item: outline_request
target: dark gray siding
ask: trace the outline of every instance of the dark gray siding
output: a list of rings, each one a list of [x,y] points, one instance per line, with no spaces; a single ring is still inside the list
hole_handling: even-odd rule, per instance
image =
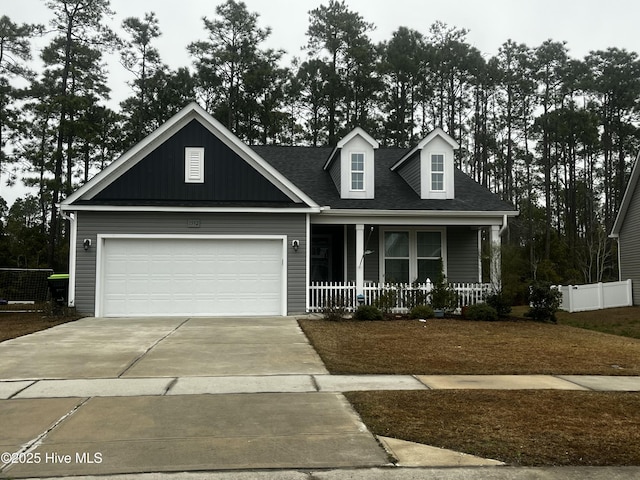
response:
[[[276,202],[293,203],[289,198],[201,124],[197,120],[193,120],[141,160],[122,176],[96,195],[94,202],[117,201],[161,201],[165,203],[169,201],[210,201]],[[204,147],[204,183],[185,183],[185,147]]]
[[[330,167],[329,172],[338,192],[342,191],[341,190],[341,164],[340,159],[335,159]]]
[[[451,282],[478,282],[479,268],[478,231],[467,227],[449,227],[447,230],[447,280]]]
[[[637,188],[633,195],[624,219],[619,235],[620,263],[620,272],[621,280],[632,279],[633,301],[634,305],[640,305],[640,195]]]
[[[294,238],[300,241],[300,247],[297,253],[288,248],[287,286],[288,314],[304,313],[306,306],[306,223],[304,214],[259,214],[167,213],[150,213],[77,212],[76,273],[76,308],[80,313],[93,314],[95,306],[96,268],[96,248],[92,247],[86,252],[83,248],[83,240],[87,238],[92,239],[92,245],[97,246],[97,234],[173,234],[196,235],[287,235],[289,244]],[[188,220],[200,220],[200,228],[188,228],[187,224]]]
[[[405,163],[397,172],[417,194],[421,196],[421,187],[420,164],[420,160],[419,156],[415,156]]]

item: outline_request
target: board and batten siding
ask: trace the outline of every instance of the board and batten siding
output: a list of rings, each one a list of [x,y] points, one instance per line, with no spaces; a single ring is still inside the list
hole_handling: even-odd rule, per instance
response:
[[[635,306],[640,304],[640,194],[637,188],[633,195],[619,233],[620,280],[632,279],[633,302]]]
[[[253,214],[249,213],[227,214],[204,213],[126,212],[119,213],[109,212],[91,212],[81,211],[76,213],[77,224],[75,296],[75,305],[78,311],[85,314],[93,314],[95,309],[97,234],[197,235],[287,235],[287,308],[288,314],[304,313],[306,308],[306,223],[304,214]],[[289,247],[293,239],[299,240],[299,248],[296,253]],[[92,247],[86,252],[83,247],[83,239],[91,239]],[[187,223],[191,220],[199,220],[199,228],[190,228]]]

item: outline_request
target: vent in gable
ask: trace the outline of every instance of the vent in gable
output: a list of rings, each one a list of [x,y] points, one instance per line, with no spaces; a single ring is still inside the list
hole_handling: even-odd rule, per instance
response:
[[[204,147],[185,147],[185,183],[204,183]]]

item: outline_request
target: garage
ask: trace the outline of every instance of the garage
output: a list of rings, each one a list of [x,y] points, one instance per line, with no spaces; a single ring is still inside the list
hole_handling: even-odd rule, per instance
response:
[[[196,236],[184,237],[118,236],[104,237],[98,240],[98,269],[96,281],[96,314],[102,316],[205,316],[286,315],[285,237],[214,237]]]

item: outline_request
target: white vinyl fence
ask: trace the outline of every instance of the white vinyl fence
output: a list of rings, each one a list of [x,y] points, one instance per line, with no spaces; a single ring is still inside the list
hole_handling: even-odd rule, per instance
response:
[[[632,294],[632,282],[630,279],[625,281],[580,285],[556,286],[562,294],[562,299],[561,308],[569,312],[576,312],[594,310],[617,307],[629,306],[633,305]]]
[[[381,295],[390,293],[395,305],[391,310],[395,313],[403,313],[408,311],[411,305],[429,303],[429,294],[434,285],[428,279],[425,283],[416,285],[410,284],[385,284],[365,282],[363,291],[364,297],[364,304],[370,305],[378,301]],[[344,305],[349,312],[355,310],[358,305],[355,282],[312,282],[309,288],[309,312],[321,312],[324,308],[334,305]],[[448,283],[457,291],[459,298],[459,307],[470,305],[482,302],[491,288],[491,284],[477,283]]]

